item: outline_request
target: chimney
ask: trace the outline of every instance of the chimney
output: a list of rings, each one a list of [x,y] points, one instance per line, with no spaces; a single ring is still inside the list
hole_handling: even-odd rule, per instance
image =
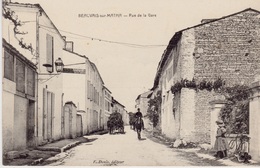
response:
[[[66,42],[65,46],[66,44],[65,49],[72,52],[74,51],[74,45],[73,41],[66,41]]]

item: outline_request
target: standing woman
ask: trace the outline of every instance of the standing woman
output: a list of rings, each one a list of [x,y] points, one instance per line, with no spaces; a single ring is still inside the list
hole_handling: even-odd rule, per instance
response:
[[[216,123],[218,126],[217,132],[216,139],[215,143],[214,148],[217,152],[217,158],[223,159],[221,158],[226,157],[227,157],[227,151],[229,148],[228,143],[225,136],[226,132],[226,129],[223,121],[222,120],[218,120],[217,122],[216,120]]]

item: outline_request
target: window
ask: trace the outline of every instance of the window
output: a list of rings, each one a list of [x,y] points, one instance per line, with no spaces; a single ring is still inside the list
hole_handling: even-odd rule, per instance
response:
[[[4,53],[4,77],[10,80],[14,81],[14,56],[9,53],[6,50]]]
[[[20,92],[25,93],[25,67],[24,63],[23,63],[18,59],[16,59],[16,90]]]
[[[35,96],[35,75],[34,71],[30,68],[27,68],[27,94],[31,96]]]
[[[90,81],[87,81],[87,98],[90,99]]]
[[[53,41],[53,37],[51,35],[47,34],[46,37],[46,43],[47,41],[46,46],[47,49],[46,54],[46,62],[49,66],[50,64],[50,67],[47,67],[47,71],[51,73],[55,70],[53,68],[54,56],[54,52]]]

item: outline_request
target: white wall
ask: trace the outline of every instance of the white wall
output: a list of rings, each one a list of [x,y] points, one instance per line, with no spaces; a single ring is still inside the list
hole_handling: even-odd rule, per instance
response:
[[[249,127],[250,143],[249,152],[252,157],[253,160],[260,161],[260,127],[259,129],[260,121],[260,81],[259,81],[255,83],[256,85],[253,89],[252,87],[250,98],[250,107],[249,105],[250,112],[249,116],[250,118],[249,122],[250,126]]]
[[[54,62],[59,56],[62,60],[62,52],[65,44],[62,38],[58,32],[51,23],[51,22],[43,12],[41,16],[39,14],[39,9],[35,7],[23,7],[15,5],[11,8],[15,13],[18,17],[21,22],[30,21],[19,27],[19,31],[27,33],[24,35],[18,35],[19,38],[23,38],[23,42],[27,44],[31,44],[34,52],[33,53],[21,47],[16,39],[12,30],[14,26],[9,20],[3,18],[3,37],[14,47],[22,54],[28,59],[34,61],[32,62],[37,63],[37,68],[38,74],[47,73],[46,68],[41,65],[46,63],[46,33],[50,34],[54,39]],[[55,76],[43,75],[39,75],[38,84],[38,114],[34,116],[38,116],[36,125],[38,126],[38,144],[42,143],[43,139],[43,88],[45,88],[49,91],[55,93],[55,98],[54,102],[55,104],[54,108],[53,129],[53,139],[59,139],[61,134],[61,128],[62,92],[62,74]],[[37,18],[36,16],[39,16],[39,26],[40,24],[39,33],[39,40],[37,40],[36,32]],[[36,54],[37,41],[39,42],[39,55]],[[48,29],[44,28],[44,26],[51,27]]]
[[[86,86],[86,79],[85,81],[86,74],[67,73],[63,73],[63,87],[64,99],[64,103],[68,102],[66,101],[71,101],[77,106],[77,110],[81,110],[86,111],[85,106],[85,101],[86,93],[85,88],[86,90],[85,84]],[[85,63],[86,61],[86,59],[79,56],[70,52],[63,50],[63,63],[66,65],[70,64]],[[86,65],[84,64],[81,64],[77,65],[65,66],[65,68],[84,69],[85,69]]]

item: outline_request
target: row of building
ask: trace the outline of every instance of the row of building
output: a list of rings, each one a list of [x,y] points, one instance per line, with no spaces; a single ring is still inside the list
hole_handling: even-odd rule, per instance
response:
[[[74,43],[65,39],[61,34],[42,7],[38,4],[32,4],[10,3],[3,3],[3,11],[2,20],[3,26],[2,65],[2,92],[3,100],[2,109],[3,123],[2,121],[3,153],[14,150],[19,150],[40,145],[64,138],[72,138],[90,133],[96,131],[106,129],[106,123],[110,114],[115,111],[122,113],[124,122],[128,124],[128,116],[124,106],[112,97],[112,92],[105,85],[96,65],[85,56],[74,52]]]
[[[148,100],[154,97],[160,90],[162,99],[160,121],[160,126],[163,134],[167,137],[173,139],[184,139],[195,142],[204,143],[211,143],[214,138],[212,132],[216,131],[216,126],[215,122],[217,118],[212,119],[212,113],[214,110],[214,103],[219,102],[223,102],[224,97],[214,91],[202,90],[196,90],[183,87],[181,91],[174,94],[170,91],[172,86],[183,79],[186,79],[190,81],[194,80],[198,83],[202,81],[214,81],[220,78],[224,80],[227,86],[240,85],[245,85],[250,86],[256,79],[260,72],[260,12],[250,8],[218,19],[203,19],[202,23],[182,30],[175,33],[164,52],[158,65],[153,87],[150,91],[139,95],[136,101],[138,107],[143,107],[142,111],[147,111]],[[256,125],[252,126],[250,134],[259,136],[259,130]],[[259,146],[255,145],[253,148],[259,152]],[[259,159],[259,153],[254,156]],[[258,123],[255,121],[249,121],[252,123]]]

